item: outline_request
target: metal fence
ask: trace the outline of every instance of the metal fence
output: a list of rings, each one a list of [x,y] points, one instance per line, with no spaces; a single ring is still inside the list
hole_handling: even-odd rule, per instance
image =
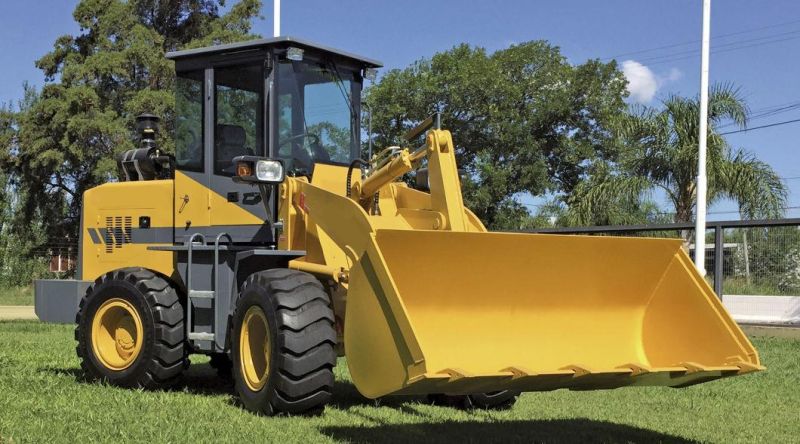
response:
[[[800,325],[800,218],[787,219],[743,221],[717,221],[707,223],[705,265],[709,282],[731,312],[741,322],[792,324]],[[533,232],[543,233],[681,238],[686,248],[693,256],[694,244],[694,223],[674,223],[672,224],[580,227],[538,229]]]

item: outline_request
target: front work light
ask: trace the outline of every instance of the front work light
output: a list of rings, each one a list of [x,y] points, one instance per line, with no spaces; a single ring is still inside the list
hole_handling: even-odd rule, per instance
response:
[[[233,159],[233,161],[236,166],[236,175],[232,178],[236,182],[274,184],[278,184],[283,182],[285,178],[285,173],[282,161],[278,160],[254,156],[240,156]]]
[[[281,162],[277,160],[258,160],[256,163],[256,170],[255,174],[257,179],[262,182],[273,183],[282,183],[284,176],[283,166]]]

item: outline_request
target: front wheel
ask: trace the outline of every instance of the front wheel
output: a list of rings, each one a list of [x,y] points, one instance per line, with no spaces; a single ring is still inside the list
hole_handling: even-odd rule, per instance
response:
[[[274,269],[253,274],[243,284],[236,305],[232,326],[232,368],[236,390],[244,408],[259,414],[270,415],[281,413],[308,413],[321,411],[330,399],[334,380],[336,333],[334,327],[334,317],[329,297],[317,280],[307,273],[285,269]]]

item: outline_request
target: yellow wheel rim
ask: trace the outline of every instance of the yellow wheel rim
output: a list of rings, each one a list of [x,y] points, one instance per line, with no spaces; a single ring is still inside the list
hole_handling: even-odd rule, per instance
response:
[[[103,365],[109,369],[119,371],[126,369],[135,361],[141,350],[143,339],[143,329],[140,315],[130,302],[119,298],[113,298],[104,302],[97,311],[93,319],[91,335],[92,345],[94,354]]]
[[[267,383],[270,367],[270,355],[271,343],[268,323],[263,310],[257,306],[251,306],[246,312],[241,326],[239,346],[240,356],[240,368],[245,382],[252,391],[258,391]]]

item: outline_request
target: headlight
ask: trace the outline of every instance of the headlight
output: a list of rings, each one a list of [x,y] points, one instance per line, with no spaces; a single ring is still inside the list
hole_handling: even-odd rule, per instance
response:
[[[263,182],[278,183],[282,182],[284,174],[282,165],[280,161],[272,160],[260,160],[256,162],[256,177],[258,180]]]
[[[278,160],[254,156],[237,156],[233,161],[235,168],[235,175],[232,179],[237,182],[256,183],[275,184],[282,183],[285,178],[285,174],[282,161]]]

